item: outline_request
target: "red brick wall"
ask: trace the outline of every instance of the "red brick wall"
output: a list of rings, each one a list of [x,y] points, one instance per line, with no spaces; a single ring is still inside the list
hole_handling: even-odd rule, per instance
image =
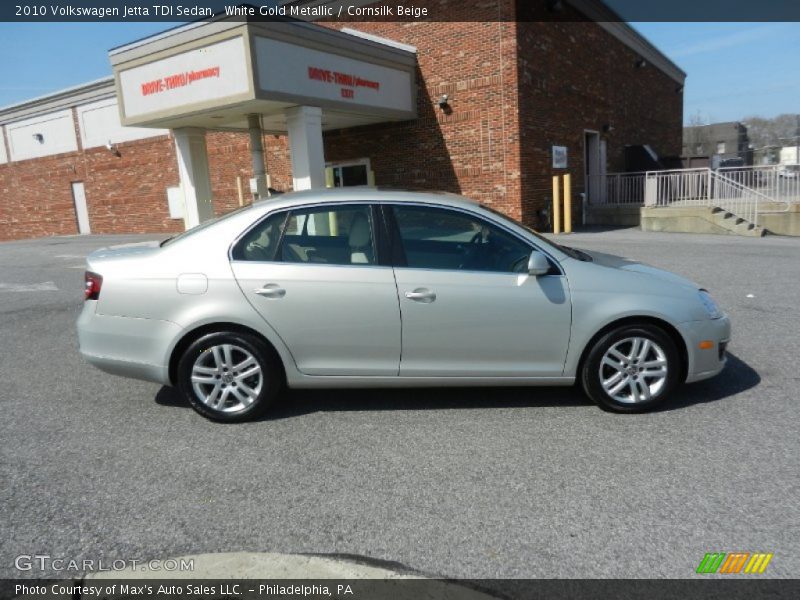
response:
[[[166,189],[180,184],[173,140],[169,135],[118,144],[119,157],[102,147],[0,165],[0,240],[18,239],[54,235],[77,234],[77,222],[71,188],[72,182],[84,182],[91,233],[172,233],[182,231],[184,227],[182,219],[169,219]],[[239,206],[236,177],[241,176],[244,200],[249,203],[249,179],[252,175],[250,161],[249,142],[247,133],[209,132],[207,138],[209,163],[216,215],[223,214]]]
[[[252,176],[251,161],[249,147],[249,137],[248,133],[228,132],[208,132],[206,138],[215,212],[218,216],[239,207],[239,197],[237,187],[237,177],[241,178],[242,193],[244,202],[249,204],[251,196],[249,189],[249,180]]]
[[[676,92],[677,82],[651,64],[639,69],[635,65],[640,56],[595,23],[587,21],[566,2],[561,14],[545,13],[542,4],[519,1],[518,43],[519,47],[518,74],[519,79],[522,191],[522,205],[525,222],[536,223],[536,212],[548,206],[552,193],[552,176],[566,171],[552,169],[551,146],[568,146],[568,170],[572,179],[574,214],[578,214],[578,194],[584,190],[584,130],[598,131],[607,144],[607,172],[624,171],[624,145],[649,144],[660,156],[678,156],[681,150],[683,94]],[[602,131],[606,123],[614,127],[608,134]]]
[[[169,219],[165,188],[177,185],[178,176],[172,141],[168,136],[161,136],[117,145],[121,156],[116,156],[103,147],[15,162],[0,166],[0,239],[13,239],[77,233],[77,223],[71,187],[72,182],[84,182],[91,231],[95,233],[173,232],[182,230],[182,221]]]
[[[478,5],[457,0],[441,0],[439,9],[447,12],[453,22],[356,22],[337,24],[416,46],[418,54],[417,87],[418,116],[416,120],[326,132],[324,136],[326,161],[369,158],[378,185],[403,188],[443,190],[463,194],[487,203],[516,217],[520,216],[520,183],[517,114],[516,24],[513,20],[513,0],[486,1]],[[436,103],[443,94],[448,94],[450,110],[442,112]],[[460,13],[465,22],[458,22]],[[410,5],[414,2],[397,2]]]
[[[592,22],[579,22],[582,17],[564,2],[563,22],[539,22],[554,16],[535,13],[544,10],[542,1],[530,4],[519,0],[487,0],[479,5],[453,0],[440,0],[453,22],[351,22],[347,26],[418,47],[418,120],[325,132],[325,158],[331,162],[369,157],[378,186],[446,190],[470,196],[535,226],[544,226],[538,212],[549,205],[551,190],[551,145],[567,145],[575,199],[583,187],[583,129],[601,130],[606,122],[615,128],[607,135],[609,171],[622,169],[623,145],[647,143],[663,156],[681,153],[682,94],[675,91],[678,84],[653,66],[635,69],[636,54]],[[172,232],[183,229],[183,221],[169,219],[165,188],[178,185],[177,161],[170,136],[119,144],[120,158],[102,148],[0,165],[0,240],[77,232],[70,182],[84,182],[93,233]],[[249,201],[250,158],[247,133],[209,132],[207,140],[216,214],[238,207],[237,176],[241,178],[245,201]],[[287,136],[264,134],[266,161],[274,189],[289,190],[292,184]],[[435,101],[447,93],[450,109],[443,113]],[[470,21],[458,22],[459,13]]]

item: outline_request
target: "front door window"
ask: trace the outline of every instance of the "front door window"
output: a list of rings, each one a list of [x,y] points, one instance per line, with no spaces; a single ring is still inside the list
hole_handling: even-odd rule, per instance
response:
[[[527,244],[487,222],[463,213],[444,209],[414,206],[395,206],[394,212],[408,268],[477,271],[489,271],[503,273],[522,273],[526,271],[531,249]]]

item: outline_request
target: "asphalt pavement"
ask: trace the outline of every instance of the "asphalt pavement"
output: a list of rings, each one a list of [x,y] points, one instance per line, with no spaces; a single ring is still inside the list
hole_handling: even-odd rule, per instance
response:
[[[83,257],[94,248],[153,236],[62,237],[0,243],[0,577],[59,575],[52,570],[19,572],[14,566],[16,556],[38,554],[77,560],[150,559],[201,553],[234,551],[352,555],[393,562],[434,576],[478,578],[587,577],[690,578],[706,552],[773,552],[766,576],[800,577],[800,469],[798,400],[800,380],[800,238],[756,238],[650,233],[624,229],[560,236],[563,243],[625,256],[678,272],[707,287],[733,319],[730,365],[715,379],[683,387],[666,409],[642,416],[604,413],[571,388],[290,392],[268,420],[234,425],[215,424],[197,415],[169,388],[107,375],[83,362],[77,351],[75,323],[82,301]]]

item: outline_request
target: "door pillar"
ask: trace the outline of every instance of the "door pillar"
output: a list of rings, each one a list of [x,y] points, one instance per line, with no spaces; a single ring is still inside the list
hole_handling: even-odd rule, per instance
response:
[[[324,150],[322,135],[322,111],[320,107],[299,106],[290,108],[285,111],[291,157],[293,184],[294,191],[326,187]]]
[[[184,219],[186,230],[214,217],[214,213],[205,134],[205,129],[199,128],[186,127],[173,130],[177,157],[181,188],[185,206]]]

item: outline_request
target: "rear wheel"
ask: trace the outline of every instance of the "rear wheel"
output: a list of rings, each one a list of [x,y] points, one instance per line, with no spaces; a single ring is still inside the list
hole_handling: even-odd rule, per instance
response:
[[[680,357],[674,342],[662,329],[651,325],[623,325],[602,336],[591,349],[584,363],[581,374],[582,385],[588,396],[604,409],[619,412],[641,412],[651,409],[665,401],[680,381]]]
[[[246,334],[234,332],[217,332],[203,336],[190,345],[181,358],[178,365],[178,388],[197,412],[212,420],[230,422],[244,421],[263,415],[275,399],[282,387],[282,373],[272,352],[256,337]]]

